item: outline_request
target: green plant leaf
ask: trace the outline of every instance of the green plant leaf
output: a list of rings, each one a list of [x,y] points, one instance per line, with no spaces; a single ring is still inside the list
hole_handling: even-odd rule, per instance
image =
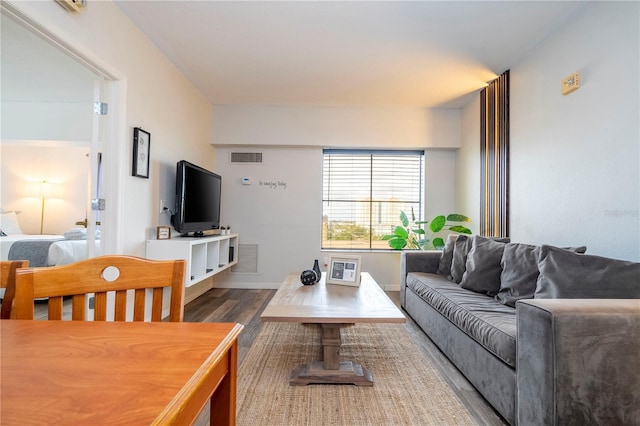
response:
[[[445,216],[441,215],[434,218],[431,222],[429,226],[430,230],[433,232],[437,232],[443,229],[444,226],[446,222],[446,220]]]
[[[394,230],[394,234],[397,238],[398,237],[406,239],[408,236],[409,235],[407,230],[404,227],[400,226],[396,226]]]
[[[407,243],[405,239],[396,238],[388,240],[388,244],[391,248],[395,250],[399,250],[403,249],[406,245]]]
[[[396,235],[392,234],[387,234],[389,235],[385,235],[380,239],[383,240],[388,240],[392,238],[396,238]]]
[[[457,226],[453,226],[449,227],[449,230],[460,233],[467,234],[472,234],[472,231],[464,226],[456,225]]]
[[[464,215],[458,214],[449,214],[446,219],[447,221],[454,222],[471,222],[470,218]]]
[[[409,220],[405,212],[403,211],[401,211],[400,215],[400,219],[403,225],[406,227],[409,225]]]
[[[433,240],[433,244],[436,249],[440,249],[444,248],[445,243],[443,239],[438,237]]]
[[[425,230],[420,228],[415,228],[417,229],[412,229],[412,231],[416,234],[421,235],[425,235]]]

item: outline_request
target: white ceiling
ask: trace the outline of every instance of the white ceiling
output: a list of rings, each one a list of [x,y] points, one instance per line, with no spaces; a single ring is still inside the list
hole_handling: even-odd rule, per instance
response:
[[[399,1],[382,2],[362,1],[297,1],[287,2],[265,1],[148,1],[114,0],[115,4],[158,46],[213,104],[364,106],[460,107],[466,103],[468,96],[506,70],[516,65],[543,40],[555,31],[585,3],[577,1]]]

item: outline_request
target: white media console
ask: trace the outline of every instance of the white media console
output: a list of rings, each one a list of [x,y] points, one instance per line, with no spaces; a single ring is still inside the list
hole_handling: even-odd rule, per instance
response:
[[[185,286],[188,287],[225,270],[236,264],[238,260],[238,234],[229,234],[200,237],[180,237],[163,240],[147,240],[146,251],[146,257],[150,259],[162,260],[175,259],[186,259],[186,269]]]

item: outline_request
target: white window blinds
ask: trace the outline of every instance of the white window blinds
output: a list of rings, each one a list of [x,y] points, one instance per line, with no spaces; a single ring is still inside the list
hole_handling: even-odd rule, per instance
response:
[[[329,249],[388,249],[388,242],[380,240],[383,235],[392,233],[394,227],[399,224],[399,214],[402,209],[409,214],[412,208],[419,221],[423,210],[423,191],[424,151],[335,150],[331,149],[323,152],[323,205],[322,248]]]

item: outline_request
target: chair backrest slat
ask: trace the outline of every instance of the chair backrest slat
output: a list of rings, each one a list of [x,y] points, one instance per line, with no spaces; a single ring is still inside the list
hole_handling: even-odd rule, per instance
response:
[[[127,290],[120,290],[116,291],[115,302],[115,308],[114,321],[126,321],[127,297]]]
[[[107,317],[107,292],[96,292],[93,297],[94,297],[94,321],[106,321]]]
[[[50,297],[48,301],[49,319],[58,320],[62,320],[63,316],[63,297],[59,296],[55,297]],[[17,319],[22,319],[21,317]]]
[[[85,294],[81,294],[79,295],[73,295],[72,300],[72,320],[86,320],[86,301],[87,299]],[[62,319],[63,309],[63,297],[59,297],[61,303],[60,307],[61,317],[58,319]]]
[[[133,321],[144,321],[144,314],[146,299],[146,290],[136,289],[134,299],[134,312]]]
[[[35,298],[49,297],[49,319],[62,319],[62,296],[72,296],[72,320],[86,320],[86,306],[87,294],[94,293],[94,320],[103,321],[109,317],[108,309],[113,308],[113,319],[119,321],[127,320],[127,290],[134,290],[133,313],[133,321],[144,321],[147,302],[147,289],[152,289],[151,314],[151,321],[162,321],[162,295],[165,288],[171,288],[171,296],[169,321],[183,321],[184,281],[185,260],[158,261],[129,256],[112,255],[97,257],[58,267],[19,269],[16,273],[17,290],[16,295],[16,317],[20,319],[33,319],[34,315],[33,302]],[[109,307],[109,301],[111,292],[115,292],[115,302],[113,307]]]
[[[16,286],[16,272],[18,268],[26,268],[29,264],[29,260],[16,260],[12,261],[1,261],[0,264],[1,268],[0,275],[0,288],[4,288],[5,290],[0,311],[0,319],[10,319],[12,315]]]
[[[152,303],[152,321],[161,321],[162,314],[162,310],[163,292],[161,288],[153,288]]]

